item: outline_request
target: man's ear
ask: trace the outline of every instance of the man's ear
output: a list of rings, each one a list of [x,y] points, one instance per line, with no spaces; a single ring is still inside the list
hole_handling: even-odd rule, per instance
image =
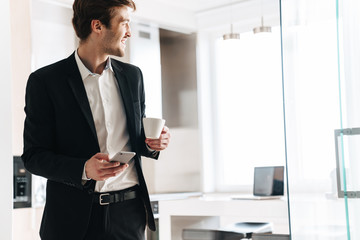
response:
[[[92,20],[91,23],[91,27],[92,31],[96,33],[100,33],[104,26],[103,25],[100,20]]]

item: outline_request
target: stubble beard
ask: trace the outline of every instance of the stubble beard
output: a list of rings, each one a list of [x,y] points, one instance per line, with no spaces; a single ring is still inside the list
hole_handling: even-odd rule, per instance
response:
[[[121,41],[120,44],[118,38],[113,33],[109,32],[107,36],[105,36],[103,44],[103,49],[104,53],[111,55],[120,57],[124,57],[125,55],[125,46],[123,49]]]
[[[125,51],[119,47],[119,48],[108,46],[104,46],[104,53],[111,55],[120,57],[124,57],[125,55]]]

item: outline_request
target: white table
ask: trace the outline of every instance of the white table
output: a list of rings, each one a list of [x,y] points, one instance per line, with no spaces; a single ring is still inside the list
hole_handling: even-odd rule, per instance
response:
[[[167,197],[157,199],[159,202],[159,236],[160,240],[181,240],[182,229],[187,228],[211,228],[215,229],[231,222],[273,222],[273,233],[283,233],[288,234],[289,230],[288,225],[288,219],[287,202],[286,198],[271,200],[231,200],[230,195],[222,194],[205,194],[207,195],[172,200],[170,195]]]

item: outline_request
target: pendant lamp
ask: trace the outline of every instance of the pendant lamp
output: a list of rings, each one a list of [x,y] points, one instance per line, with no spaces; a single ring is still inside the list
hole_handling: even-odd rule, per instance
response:
[[[233,39],[237,40],[240,39],[240,35],[239,33],[235,33],[234,34],[233,29],[232,12],[233,4],[231,0],[230,9],[230,15],[231,19],[230,23],[231,21],[230,28],[230,33],[228,33],[223,35],[223,40],[229,40]]]
[[[233,25],[231,22],[231,32],[223,35],[223,40],[238,39],[240,39],[240,34],[238,33],[233,33]]]
[[[269,26],[264,26],[264,24],[263,15],[261,18],[261,26],[256,27],[253,29],[253,33],[255,34],[265,32],[271,32],[271,27]]]
[[[261,22],[261,26],[260,26],[253,28],[253,32],[254,34],[261,33],[271,32],[271,27],[269,26],[264,26],[263,9],[263,0],[260,0],[260,8]]]

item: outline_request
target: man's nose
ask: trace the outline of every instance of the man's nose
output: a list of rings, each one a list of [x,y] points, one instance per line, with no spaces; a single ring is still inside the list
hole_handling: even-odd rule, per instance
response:
[[[127,37],[131,37],[131,30],[130,25],[128,25],[126,35]]]

